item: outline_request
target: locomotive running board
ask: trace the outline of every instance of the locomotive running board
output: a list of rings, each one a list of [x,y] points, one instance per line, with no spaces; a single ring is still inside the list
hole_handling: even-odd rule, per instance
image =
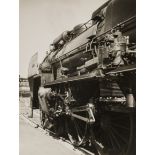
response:
[[[82,106],[74,108],[71,109],[70,113],[71,117],[74,117],[81,120],[91,124],[95,122],[94,114],[93,110],[94,112],[94,105],[90,103],[85,106]],[[88,112],[88,118],[86,117],[81,116],[74,113],[75,112],[81,112],[84,111]]]
[[[62,79],[55,80],[51,82],[44,84],[45,87],[49,87],[48,86],[62,83],[66,83],[75,81],[86,80],[90,80],[98,77],[94,74],[89,73],[91,74],[77,76],[75,77],[70,77]]]

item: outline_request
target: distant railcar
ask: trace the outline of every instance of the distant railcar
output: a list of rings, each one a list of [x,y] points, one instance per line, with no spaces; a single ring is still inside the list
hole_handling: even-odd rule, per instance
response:
[[[30,90],[28,80],[27,78],[19,78],[19,97],[30,97]]]

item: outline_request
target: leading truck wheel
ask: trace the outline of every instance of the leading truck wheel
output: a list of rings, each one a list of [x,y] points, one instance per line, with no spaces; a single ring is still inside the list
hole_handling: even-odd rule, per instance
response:
[[[129,113],[122,113],[112,112],[108,112],[99,117],[99,122],[101,122],[94,126],[94,127],[92,130],[92,136],[93,140],[92,141],[96,149],[96,153],[94,154],[103,155],[135,155],[135,138],[136,140],[135,133],[135,114]]]

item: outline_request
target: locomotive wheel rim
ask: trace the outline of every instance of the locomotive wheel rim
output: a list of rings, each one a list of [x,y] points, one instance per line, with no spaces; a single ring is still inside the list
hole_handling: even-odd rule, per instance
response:
[[[93,131],[94,137],[93,143],[97,143],[93,145],[96,147],[97,154],[100,155],[106,154],[107,155],[134,155],[135,153],[135,116],[134,118],[133,114],[127,114],[113,113],[114,115],[109,114],[105,114],[103,117],[108,117],[103,121],[103,120],[102,116],[101,116],[100,131]],[[97,144],[102,144],[102,149],[99,145]],[[97,132],[99,136],[95,136]],[[103,125],[103,122],[108,123]],[[107,119],[111,118],[110,119],[110,120]],[[125,121],[126,119],[126,123]]]
[[[88,129],[88,123],[75,118],[71,116],[69,118],[69,115],[66,119],[66,124],[65,122],[66,130],[67,134],[70,141],[74,146],[79,146],[85,144],[86,140],[87,133]]]

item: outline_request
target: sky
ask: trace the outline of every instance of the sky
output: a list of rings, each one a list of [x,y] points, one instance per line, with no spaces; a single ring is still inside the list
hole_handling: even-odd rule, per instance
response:
[[[87,21],[91,18],[91,14],[107,0],[19,0],[19,73],[21,77],[27,77],[28,75],[28,68],[29,62],[32,56],[37,52],[39,53],[40,57],[43,57],[45,52],[49,50],[49,46],[56,37],[66,30],[70,30],[76,25]]]

